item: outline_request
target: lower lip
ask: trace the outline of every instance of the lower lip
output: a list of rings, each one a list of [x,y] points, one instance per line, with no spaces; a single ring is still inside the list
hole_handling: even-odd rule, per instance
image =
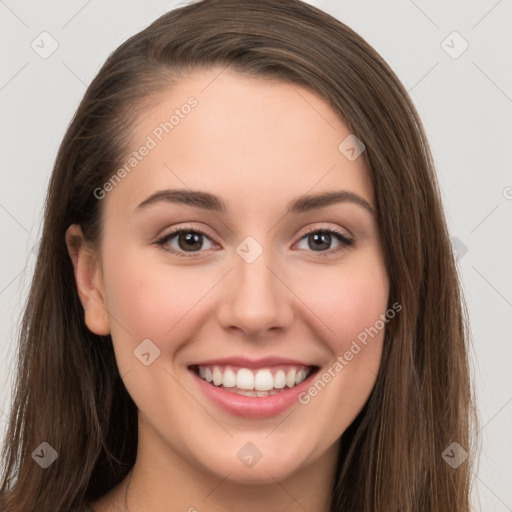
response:
[[[283,412],[294,404],[298,402],[298,395],[309,387],[311,378],[318,372],[312,373],[309,377],[299,384],[290,389],[265,397],[249,397],[231,392],[223,388],[217,387],[207,382],[191,371],[200,388],[212,402],[222,409],[233,415],[248,418],[267,418],[275,416]]]

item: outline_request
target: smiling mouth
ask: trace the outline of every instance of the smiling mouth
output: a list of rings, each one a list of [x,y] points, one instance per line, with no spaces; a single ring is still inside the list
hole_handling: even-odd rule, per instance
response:
[[[308,378],[320,368],[316,366],[284,365],[254,369],[225,365],[193,365],[188,368],[200,378],[211,385],[239,395],[251,397],[265,397],[274,395],[293,388]]]

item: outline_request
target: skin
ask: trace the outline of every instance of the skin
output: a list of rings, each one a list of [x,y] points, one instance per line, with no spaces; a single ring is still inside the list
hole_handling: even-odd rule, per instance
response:
[[[374,385],[382,357],[383,329],[306,405],[298,404],[273,418],[248,420],[222,411],[202,393],[187,366],[195,362],[221,357],[242,356],[254,359],[270,355],[293,358],[328,369],[364,329],[374,325],[387,308],[389,288],[376,215],[355,203],[344,202],[303,213],[284,215],[288,202],[300,195],[345,189],[359,195],[375,208],[373,188],[362,156],[350,162],[337,147],[351,132],[324,100],[304,87],[244,76],[216,68],[195,71],[152,100],[137,126],[132,150],[139,148],[156,127],[192,95],[199,103],[103,200],[103,232],[98,248],[71,241],[82,234],[78,225],[68,228],[67,241],[88,329],[98,334],[111,334],[119,370],[127,390],[139,409],[138,455],[133,471],[115,488],[93,504],[95,510],[172,511],[328,511],[340,436],[363,408]],[[188,205],[160,202],[134,212],[138,205],[157,190],[188,187],[222,196],[228,213],[213,212]],[[196,228],[207,232],[203,245],[187,259],[172,254],[153,242],[174,227]],[[305,232],[308,228],[336,229],[356,241],[354,246],[345,248],[334,235],[326,249],[315,251]],[[147,337],[160,348],[160,356],[147,367],[132,352]],[[247,263],[235,250],[248,235],[254,238],[264,251],[253,263]],[[235,455],[249,441],[263,454],[260,460],[249,469]],[[180,250],[177,235],[167,243]]]

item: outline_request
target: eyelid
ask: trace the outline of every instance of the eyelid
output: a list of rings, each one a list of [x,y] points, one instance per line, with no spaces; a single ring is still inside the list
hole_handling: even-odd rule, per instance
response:
[[[353,235],[348,235],[342,232],[340,228],[312,226],[314,227],[307,228],[300,238],[293,244],[295,245],[301,241],[311,233],[319,233],[324,232],[333,235],[339,239],[340,244],[338,247],[324,251],[305,251],[311,253],[316,253],[316,257],[328,257],[337,255],[338,253],[351,248],[355,245],[355,239]]]
[[[188,231],[192,232],[199,233],[206,236],[211,239],[213,238],[205,229],[187,224],[179,225],[176,227],[171,228],[163,234],[158,236],[159,239],[166,238],[176,234],[182,231]]]
[[[177,227],[170,230],[166,233],[158,237],[157,238],[154,243],[161,247],[164,250],[180,257],[191,259],[200,256],[200,253],[206,251],[200,251],[188,253],[184,251],[179,251],[173,248],[167,247],[167,242],[171,239],[182,232],[193,232],[202,235],[210,240],[211,240],[212,244],[217,244],[213,239],[205,230],[189,225],[181,225]]]
[[[322,231],[332,232],[336,233],[343,237],[347,239],[351,239],[354,237],[350,234],[346,234],[342,232],[340,228],[334,227],[316,226],[312,226],[314,227],[310,227],[306,228],[306,230],[302,235],[301,239],[305,236],[313,232],[324,232]]]

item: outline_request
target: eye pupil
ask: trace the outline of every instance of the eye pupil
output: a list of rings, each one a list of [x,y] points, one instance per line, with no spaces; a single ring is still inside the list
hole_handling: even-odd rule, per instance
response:
[[[309,235],[309,241],[315,242],[311,246],[315,251],[319,250],[321,251],[325,249],[329,249],[331,242],[331,234],[324,232],[316,232],[316,233]],[[321,247],[315,249],[315,245],[318,241],[320,243]],[[322,237],[327,237],[326,239]]]
[[[180,249],[185,250],[189,250],[200,249],[202,245],[201,234],[197,233],[185,232],[187,233],[181,233],[178,238],[178,242]],[[183,240],[186,242],[182,244]]]

